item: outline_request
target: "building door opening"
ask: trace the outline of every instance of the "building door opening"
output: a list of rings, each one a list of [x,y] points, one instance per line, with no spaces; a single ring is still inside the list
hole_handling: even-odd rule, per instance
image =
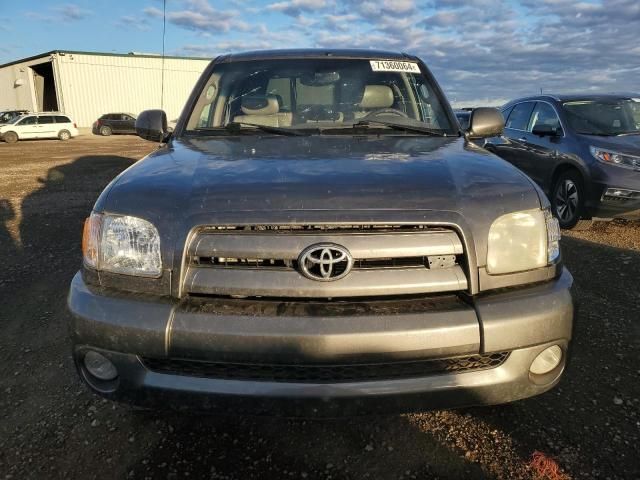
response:
[[[57,94],[54,81],[52,64],[50,61],[42,64],[32,66],[37,106],[38,111],[58,111]]]

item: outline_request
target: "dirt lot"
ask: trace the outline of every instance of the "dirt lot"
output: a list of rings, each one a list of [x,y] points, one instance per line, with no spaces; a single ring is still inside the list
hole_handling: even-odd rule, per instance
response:
[[[448,478],[639,478],[638,442],[640,435],[640,224],[621,222],[565,237],[563,244],[566,263],[574,275],[576,299],[580,308],[575,331],[573,361],[559,387],[543,396],[505,406],[434,412],[413,415],[313,421],[225,416],[210,417],[142,414],[101,400],[80,384],[73,367],[67,340],[65,298],[69,282],[79,265],[82,222],[100,191],[113,176],[156,147],[134,137],[83,137],[66,142],[39,141],[0,145],[0,412],[0,478],[169,478],[294,478],[371,479]],[[544,475],[542,462],[531,461],[535,451],[560,465],[560,474]]]

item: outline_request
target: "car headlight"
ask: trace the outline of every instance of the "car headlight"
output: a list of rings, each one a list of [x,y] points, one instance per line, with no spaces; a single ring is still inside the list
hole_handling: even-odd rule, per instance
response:
[[[600,148],[601,147],[590,146],[590,153],[599,161],[606,164],[613,165],[636,170],[640,170],[640,157],[616,152]]]
[[[514,273],[544,267],[556,261],[560,254],[559,244],[560,236],[560,229],[557,219],[553,217],[548,209],[533,209],[503,215],[494,221],[489,230],[487,257],[487,271],[491,274],[497,274]]]
[[[92,213],[85,223],[83,238],[83,255],[85,264],[98,270],[121,274],[152,277],[161,276],[162,266],[160,248],[160,238],[157,230],[150,222],[133,216],[105,215]]]

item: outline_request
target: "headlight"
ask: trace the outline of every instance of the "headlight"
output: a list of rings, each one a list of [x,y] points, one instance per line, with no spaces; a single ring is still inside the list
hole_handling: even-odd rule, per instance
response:
[[[548,209],[533,209],[525,211],[510,213],[502,216],[495,220],[490,228],[488,239],[487,262],[487,271],[491,274],[499,274],[512,273],[544,267],[556,260],[560,253],[559,247],[560,233],[558,222],[551,214]]]
[[[640,170],[640,157],[620,153],[600,148],[591,145],[590,150],[591,154],[598,160],[603,163],[636,170]]]
[[[161,276],[162,267],[160,249],[160,239],[157,229],[148,221],[131,216],[104,215],[92,213],[85,223],[83,239],[83,255],[85,263],[89,266],[99,270],[122,274],[153,277]]]

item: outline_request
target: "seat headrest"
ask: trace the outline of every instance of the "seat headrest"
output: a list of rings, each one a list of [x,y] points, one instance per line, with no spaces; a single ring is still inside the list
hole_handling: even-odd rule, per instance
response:
[[[279,113],[279,103],[277,97],[274,95],[265,95],[263,96],[246,96],[242,98],[241,107],[242,112],[246,115],[271,115]]]
[[[394,97],[392,89],[388,86],[384,85],[366,85],[364,91],[362,99],[360,103],[360,108],[367,109],[390,108],[394,102]]]

